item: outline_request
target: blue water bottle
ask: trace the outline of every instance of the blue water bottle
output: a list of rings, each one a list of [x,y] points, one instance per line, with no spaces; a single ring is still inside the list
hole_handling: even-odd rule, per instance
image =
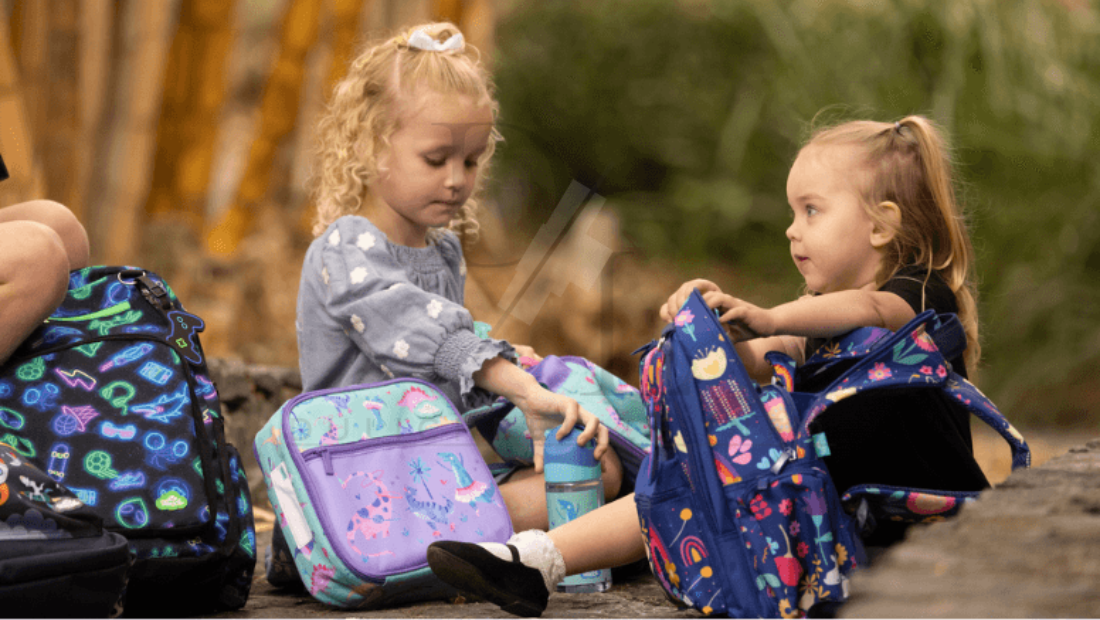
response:
[[[549,525],[551,529],[561,525],[603,505],[604,495],[600,464],[594,457],[595,441],[591,440],[583,446],[577,446],[577,440],[581,432],[575,428],[563,439],[559,441],[555,437],[558,427],[545,432],[544,473]],[[611,587],[611,569],[603,569],[566,577],[557,587],[558,592],[577,593],[604,592]]]

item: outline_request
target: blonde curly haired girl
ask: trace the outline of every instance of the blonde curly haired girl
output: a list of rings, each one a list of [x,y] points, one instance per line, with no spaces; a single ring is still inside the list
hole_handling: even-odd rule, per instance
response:
[[[368,47],[352,62],[346,77],[336,85],[330,102],[319,123],[315,196],[316,212],[312,234],[319,235],[340,216],[369,213],[371,205],[371,189],[378,182],[380,161],[400,120],[401,108],[427,93],[469,97],[484,105],[491,115],[488,137],[477,159],[478,181],[483,181],[499,135],[494,125],[499,111],[494,84],[475,47],[458,42],[463,36],[455,25],[443,21],[409,29],[383,42]],[[476,194],[479,188],[475,187],[448,225],[468,243],[476,240],[478,231]],[[431,49],[417,47],[418,42]]]
[[[299,366],[305,392],[411,377],[434,383],[462,413],[493,402],[500,394],[524,415],[533,441],[534,467],[523,467],[498,487],[515,528],[548,527],[542,468],[544,432],[560,424],[559,440],[579,422],[585,426],[578,443],[597,438],[596,454],[606,465],[605,486],[613,498],[621,482],[622,466],[608,447],[608,430],[572,398],[552,393],[514,363],[517,347],[487,336],[463,305],[466,268],[459,234],[469,239],[477,234],[474,197],[499,136],[495,128],[498,109],[490,76],[454,24],[431,22],[366,48],[352,63],[347,77],[338,84],[320,126],[314,236],[303,263],[297,307]],[[277,585],[297,579],[281,529],[276,529],[267,562],[268,580]]]

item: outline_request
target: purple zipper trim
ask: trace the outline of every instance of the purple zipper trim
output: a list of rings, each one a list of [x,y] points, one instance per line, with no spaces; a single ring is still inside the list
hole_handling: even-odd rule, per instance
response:
[[[372,448],[404,443],[414,435],[419,439],[428,439],[451,432],[450,427],[454,425],[465,427],[459,420],[455,422],[408,434],[391,435],[363,440],[359,440],[349,443],[314,447],[300,453],[304,462],[314,460],[318,457],[325,461],[326,475],[335,475],[331,471],[331,459],[328,455],[335,453],[352,452]]]
[[[414,442],[449,434],[459,434],[458,428],[465,430],[465,434],[470,438],[470,445],[475,447],[468,429],[461,422],[457,422],[411,434],[390,436],[336,446],[326,446],[311,449],[301,455],[303,463],[321,458],[325,463],[326,474],[330,476],[331,460],[325,458],[327,452],[353,452],[366,450],[381,445],[389,445]],[[336,544],[330,542],[330,546],[348,570],[363,579],[383,584],[388,574],[378,575],[362,572],[353,567],[354,558],[348,555],[342,545]],[[313,477],[305,474],[309,471],[304,466],[299,468],[299,473],[306,487],[310,500],[322,498],[313,482]],[[327,509],[323,501],[314,502],[310,501],[320,518],[322,529],[329,520]],[[408,570],[418,570],[428,565],[425,557],[424,563],[415,565]],[[333,537],[324,532],[331,542]]]

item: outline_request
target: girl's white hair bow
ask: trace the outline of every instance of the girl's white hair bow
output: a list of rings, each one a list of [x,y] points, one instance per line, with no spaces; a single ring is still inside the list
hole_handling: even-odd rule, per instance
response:
[[[464,49],[465,44],[463,35],[460,33],[456,33],[443,42],[439,42],[426,33],[424,29],[416,29],[409,38],[408,45],[421,50],[441,52],[446,51],[460,51]]]

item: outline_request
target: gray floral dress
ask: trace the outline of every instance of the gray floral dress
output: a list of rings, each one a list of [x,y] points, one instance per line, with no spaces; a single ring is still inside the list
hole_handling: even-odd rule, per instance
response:
[[[303,387],[306,391],[382,381],[395,377],[415,377],[438,386],[462,412],[490,403],[495,395],[474,386],[472,376],[486,360],[499,355],[514,359],[514,349],[505,341],[479,337],[474,330],[474,322],[464,306],[465,263],[458,238],[449,231],[423,249],[394,244],[365,217],[347,215],[337,220],[309,246],[303,266],[297,306],[297,334]]]

